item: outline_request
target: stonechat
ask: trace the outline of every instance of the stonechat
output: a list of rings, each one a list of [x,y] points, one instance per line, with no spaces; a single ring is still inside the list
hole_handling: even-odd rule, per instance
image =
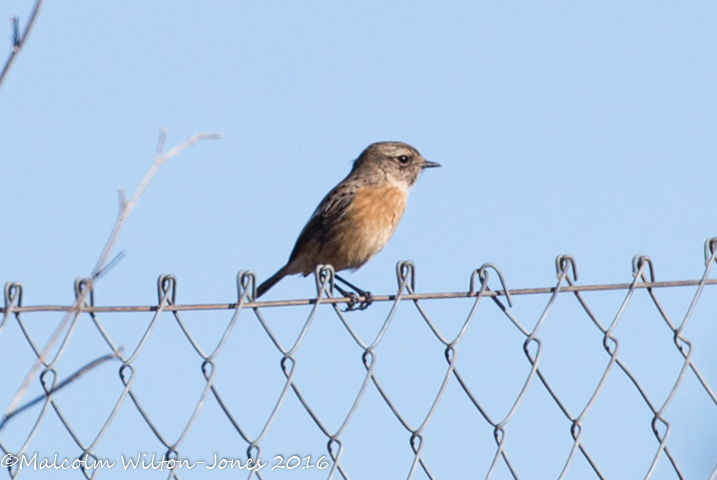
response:
[[[301,232],[286,265],[259,286],[255,297],[260,297],[285,276],[295,274],[310,275],[319,264],[331,264],[336,272],[344,270],[357,270],[383,249],[391,237],[405,209],[408,193],[425,168],[440,167],[438,163],[426,161],[413,146],[399,142],[380,142],[369,145],[354,162],[349,175],[329,192],[320,203]],[[335,274],[335,278],[364,297],[361,308],[368,306],[372,300],[371,294],[356,287]],[[355,295],[335,286],[343,295],[354,299],[351,309],[357,300]]]

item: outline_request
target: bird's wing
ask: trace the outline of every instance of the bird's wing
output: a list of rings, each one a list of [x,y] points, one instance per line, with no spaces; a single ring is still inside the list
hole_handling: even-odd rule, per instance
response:
[[[297,240],[289,260],[289,263],[296,259],[305,248],[310,244],[314,243],[320,246],[324,244],[326,238],[337,223],[339,223],[345,215],[358,187],[355,182],[342,182],[326,195],[314,212],[300,234]]]

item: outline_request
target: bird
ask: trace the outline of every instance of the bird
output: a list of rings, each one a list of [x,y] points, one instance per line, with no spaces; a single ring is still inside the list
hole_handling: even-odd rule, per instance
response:
[[[346,270],[356,271],[383,249],[392,236],[405,210],[408,194],[424,169],[438,167],[442,165],[424,159],[414,147],[402,142],[377,142],[368,146],[353,163],[350,173],[323,198],[300,233],[287,263],[257,288],[255,298],[259,298],[286,276],[300,274],[305,277],[315,271],[317,265],[332,265],[335,272]],[[365,299],[358,308],[365,309],[373,300],[371,294],[351,284],[336,274],[334,278],[361,295]],[[347,310],[353,310],[358,300],[355,294],[334,286],[340,293],[352,299]]]

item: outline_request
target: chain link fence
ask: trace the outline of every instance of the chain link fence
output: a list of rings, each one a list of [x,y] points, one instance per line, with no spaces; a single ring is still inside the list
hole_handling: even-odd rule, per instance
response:
[[[717,360],[717,288],[709,275],[717,257],[717,238],[706,241],[704,274],[698,280],[657,282],[650,257],[635,256],[628,283],[606,285],[579,285],[575,260],[568,255],[556,258],[557,283],[544,288],[510,290],[498,267],[487,264],[471,273],[468,292],[418,294],[416,270],[411,261],[397,264],[397,294],[376,297],[373,305],[361,312],[344,312],[348,299],[333,297],[333,269],[324,266],[316,271],[317,297],[309,300],[254,302],[255,275],[247,270],[237,274],[237,303],[189,305],[178,303],[178,280],[169,274],[159,277],[156,306],[98,306],[91,279],[78,280],[74,287],[79,307],[24,305],[22,285],[7,282],[0,334],[0,400],[10,404],[23,380],[30,380],[0,424],[0,448],[9,478],[233,478],[398,478],[421,479],[468,478],[717,478]],[[46,348],[59,314],[70,316],[55,345]]]

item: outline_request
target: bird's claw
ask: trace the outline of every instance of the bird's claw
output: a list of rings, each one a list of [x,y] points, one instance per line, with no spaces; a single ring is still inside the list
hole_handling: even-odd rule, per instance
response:
[[[344,312],[357,311],[365,310],[369,306],[373,303],[374,300],[372,294],[369,292],[361,292],[361,296],[365,299],[362,301],[359,300],[360,296],[353,292],[349,292],[344,295],[350,298],[350,299]]]
[[[364,300],[360,305],[358,309],[363,310],[365,309],[372,304],[374,300],[373,295],[369,292],[363,292]]]
[[[347,312],[358,310],[361,309],[360,306],[359,297],[356,293],[352,292],[348,292],[343,295],[351,299],[347,303],[347,307],[342,311]]]

